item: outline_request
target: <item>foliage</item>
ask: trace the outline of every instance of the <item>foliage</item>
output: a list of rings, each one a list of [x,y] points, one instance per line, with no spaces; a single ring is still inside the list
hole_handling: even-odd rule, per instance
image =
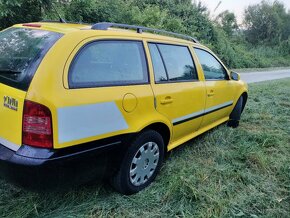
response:
[[[224,11],[212,21],[207,8],[200,3],[194,3],[190,0],[92,0],[0,0],[0,28],[4,28],[10,26],[15,23],[21,23],[48,19],[59,20],[58,16],[54,9],[57,8],[58,12],[67,20],[71,21],[93,23],[105,21],[142,25],[187,34],[195,37],[210,48],[219,55],[224,62],[231,68],[260,67],[266,67],[281,65],[290,65],[289,59],[290,53],[289,36],[290,38],[290,14],[281,3],[275,1],[272,5],[265,1],[259,4],[250,6],[246,9],[244,24],[247,29],[238,29],[236,18],[234,14],[228,11]]]
[[[288,40],[283,41],[280,45],[279,48],[280,51],[285,55],[289,55],[290,53],[290,38],[289,36]]]
[[[238,26],[235,14],[230,12],[227,10],[221,13],[217,16],[216,21],[221,27],[228,36],[232,36],[234,31],[238,30]]]
[[[162,28],[180,31],[183,31],[182,28],[181,20],[177,18],[172,18],[168,13],[168,11],[164,10],[163,11],[156,5],[146,4],[142,9],[137,6],[132,2],[128,2],[120,0],[110,0],[106,1],[98,0],[90,0],[86,1],[82,0],[74,0],[65,10],[65,15],[68,20],[74,20],[92,23],[100,22],[105,21],[123,23],[131,24],[144,25],[151,27]]]
[[[249,42],[253,43],[267,43],[274,44],[279,42],[279,41],[288,39],[289,35],[289,25],[290,13],[287,13],[285,8],[283,4],[276,1],[272,4],[262,0],[262,3],[250,6],[246,9],[245,14],[245,18],[244,22],[247,28],[246,35]]]
[[[38,0],[1,0],[0,3],[0,26],[3,27],[7,27],[12,25],[16,23],[21,23],[36,20],[36,21],[41,19],[41,15],[40,4]]]

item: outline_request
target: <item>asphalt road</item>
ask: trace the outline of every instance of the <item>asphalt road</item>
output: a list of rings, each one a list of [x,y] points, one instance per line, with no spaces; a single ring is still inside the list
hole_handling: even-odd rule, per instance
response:
[[[268,71],[250,72],[246,72],[240,73],[241,77],[241,79],[248,83],[252,83],[259,82],[263,81],[280,79],[285,78],[290,78],[290,67],[289,69],[277,70]]]

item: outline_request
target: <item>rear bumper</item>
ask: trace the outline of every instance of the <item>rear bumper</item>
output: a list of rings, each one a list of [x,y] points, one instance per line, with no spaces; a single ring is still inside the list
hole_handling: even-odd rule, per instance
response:
[[[11,150],[0,144],[0,175],[9,181],[19,186],[34,190],[55,189],[69,187],[87,182],[97,178],[101,179],[113,173],[120,160],[124,151],[121,138],[112,138],[114,139],[100,141],[81,145],[71,148],[55,150],[36,148],[24,145],[16,152]]]

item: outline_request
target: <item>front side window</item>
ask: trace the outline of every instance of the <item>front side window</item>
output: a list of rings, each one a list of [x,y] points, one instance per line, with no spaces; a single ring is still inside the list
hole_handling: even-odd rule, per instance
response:
[[[69,71],[69,84],[70,88],[85,88],[103,86],[125,85],[136,84],[143,84],[149,81],[148,77],[146,60],[142,42],[136,41],[112,41],[96,41],[88,44],[82,48],[73,61]]]
[[[222,65],[213,55],[208,52],[204,50],[195,48],[195,52],[197,55],[203,69],[204,75],[206,80],[226,80],[228,79],[228,75],[226,71]]]
[[[10,28],[0,32],[0,82],[13,87],[18,88],[22,90],[27,90],[40,62],[51,47],[55,44],[58,39],[62,37],[62,34],[48,31],[35,29],[17,28]]]
[[[194,65],[192,57],[189,50],[187,46],[170,45],[164,44],[157,44],[158,47],[164,62],[166,70],[167,70],[168,76],[169,81],[188,81],[197,80],[198,78],[195,66]]]

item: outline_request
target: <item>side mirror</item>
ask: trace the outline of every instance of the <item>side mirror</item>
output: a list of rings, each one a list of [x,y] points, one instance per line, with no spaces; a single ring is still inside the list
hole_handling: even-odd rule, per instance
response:
[[[240,74],[235,72],[231,72],[231,74],[230,75],[232,80],[239,81],[240,79]]]

